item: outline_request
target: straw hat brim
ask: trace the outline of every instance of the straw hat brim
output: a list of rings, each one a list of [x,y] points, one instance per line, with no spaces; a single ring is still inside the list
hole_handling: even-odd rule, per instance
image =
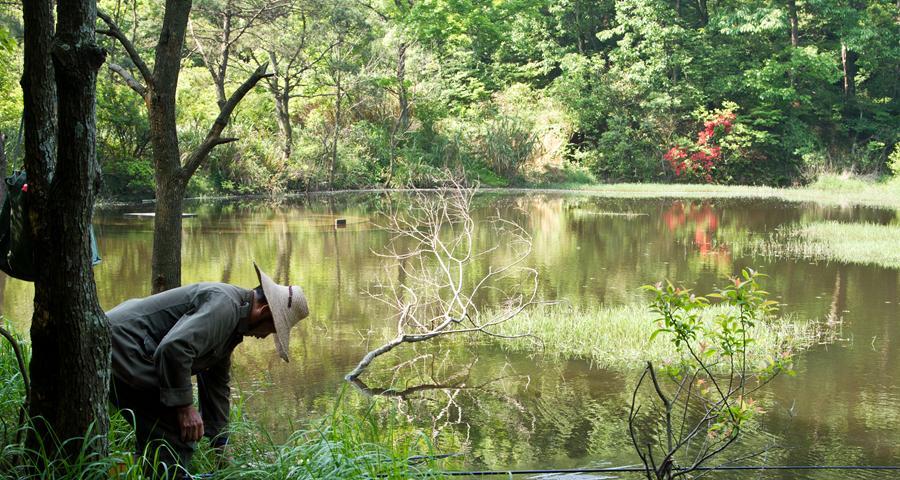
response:
[[[289,354],[290,332],[291,328],[309,315],[307,300],[302,289],[298,286],[285,286],[277,284],[253,262],[261,286],[266,297],[272,316],[275,328],[274,342],[278,354],[285,362],[289,362]]]

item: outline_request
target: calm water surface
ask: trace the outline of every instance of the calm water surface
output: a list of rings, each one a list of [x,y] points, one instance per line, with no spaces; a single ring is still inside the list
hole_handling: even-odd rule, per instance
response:
[[[430,434],[438,452],[463,454],[454,466],[499,469],[621,465],[637,463],[624,424],[636,372],[595,369],[586,361],[562,361],[508,353],[496,346],[422,345],[377,359],[365,376],[369,393],[347,385],[342,378],[384,333],[389,312],[363,294],[384,274],[384,261],[375,255],[390,237],[371,222],[385,202],[403,203],[400,194],[350,194],[297,198],[275,203],[259,201],[189,203],[187,209],[199,215],[184,221],[184,282],[221,281],[248,287],[257,285],[251,262],[255,260],[278,281],[303,285],[313,313],[294,332],[291,364],[279,362],[270,340],[247,339],[236,351],[235,384],[246,399],[244,411],[267,426],[279,439],[332,409],[342,391],[344,409],[364,409],[385,386],[395,388],[375,404],[374,415],[404,431],[419,428]],[[763,457],[742,461],[746,464],[900,464],[900,320],[900,275],[897,270],[796,258],[772,260],[741,255],[738,246],[782,226],[817,220],[897,223],[896,211],[857,207],[831,207],[758,200],[634,200],[547,193],[507,194],[484,193],[475,198],[475,217],[481,221],[496,213],[521,224],[534,238],[530,264],[539,271],[541,298],[567,301],[578,307],[641,301],[640,285],[666,278],[707,293],[744,267],[758,268],[770,276],[765,285],[786,313],[837,323],[841,340],[811,349],[798,357],[796,378],[781,377],[762,395],[766,410],[759,432],[748,435],[740,448],[747,452],[770,448]],[[149,291],[152,219],[129,217],[125,213],[151,210],[148,206],[98,210],[95,226],[104,261],[95,271],[101,303],[105,309]],[[2,278],[3,313],[24,330],[30,317],[32,292],[28,283]],[[753,478],[894,478],[890,475],[793,472]],[[334,218],[347,218],[348,228],[333,229]]]

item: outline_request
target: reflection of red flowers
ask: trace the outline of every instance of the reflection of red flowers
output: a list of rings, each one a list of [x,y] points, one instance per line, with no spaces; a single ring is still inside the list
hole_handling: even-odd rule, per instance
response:
[[[721,146],[714,142],[721,137],[730,133],[736,116],[729,112],[704,123],[704,128],[698,134],[696,143],[689,147],[671,147],[663,156],[678,177],[689,176],[699,177],[708,183],[713,183],[712,171],[717,163],[722,160]]]
[[[680,201],[675,201],[661,216],[669,231],[674,232],[684,226],[693,229],[693,242],[701,255],[723,255],[728,256],[729,252],[727,246],[723,245],[713,246],[713,240],[715,239],[719,220],[718,215],[712,206],[706,203],[699,204],[691,203],[684,204]]]

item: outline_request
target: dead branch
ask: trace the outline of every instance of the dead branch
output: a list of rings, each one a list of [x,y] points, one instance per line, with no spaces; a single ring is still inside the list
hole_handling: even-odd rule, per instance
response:
[[[492,332],[493,328],[509,320],[525,309],[537,303],[537,270],[523,266],[532,246],[530,235],[516,223],[497,217],[485,222],[476,222],[471,214],[472,202],[477,188],[464,187],[460,182],[450,180],[449,185],[432,193],[416,192],[408,209],[391,208],[385,214],[383,229],[393,236],[383,251],[375,253],[387,262],[384,278],[367,294],[373,299],[387,305],[396,312],[396,336],[381,346],[367,353],[346,377],[349,381],[357,378],[376,358],[403,344],[421,342],[445,335],[477,333],[504,338],[519,338],[531,335],[502,335]],[[502,260],[476,275],[486,254],[502,247],[509,252]],[[485,248],[477,244],[478,232],[483,228],[489,229],[495,242]],[[479,304],[488,292],[498,300],[489,310]],[[395,281],[392,277],[393,271],[401,277]]]

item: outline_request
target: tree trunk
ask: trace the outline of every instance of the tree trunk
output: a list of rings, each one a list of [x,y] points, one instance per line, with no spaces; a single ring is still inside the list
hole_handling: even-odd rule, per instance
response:
[[[31,169],[27,172],[37,178],[49,179],[55,166],[57,122],[56,86],[51,57],[51,49],[54,32],[53,2],[49,0],[31,0],[23,2],[24,50],[24,68],[21,83],[23,94],[23,120],[25,128],[25,146],[26,158],[31,157]]]
[[[292,154],[292,146],[293,142],[292,135],[292,128],[290,118],[290,110],[289,106],[290,96],[289,92],[285,91],[283,92],[270,89],[273,94],[275,101],[275,107],[277,123],[279,128],[279,134],[281,138],[281,143],[282,155],[285,160],[288,160]]]
[[[148,85],[148,113],[155,168],[156,198],[151,275],[152,294],[180,286],[181,282],[181,221],[184,184],[181,179],[181,164],[176,121],[176,94],[181,65],[181,58],[188,18],[192,3],[190,0],[167,0],[162,30],[157,44],[152,85]]]
[[[407,42],[401,42],[398,51],[397,73],[398,91],[398,100],[400,109],[399,124],[399,134],[404,135],[409,128],[409,104],[408,91],[406,85],[405,73],[406,65],[406,53],[409,46]]]
[[[150,122],[150,135],[155,166],[156,198],[154,226],[154,238],[152,252],[151,283],[152,293],[156,293],[180,286],[181,282],[181,224],[183,187],[180,178],[181,165],[176,122],[174,84],[167,87],[161,87],[150,92],[151,99],[148,103],[148,114]]]
[[[181,281],[182,212],[183,208],[184,184],[178,176],[157,175],[156,201],[152,259],[152,293],[158,293],[179,286]]]
[[[6,191],[6,183],[2,180],[6,177],[8,164],[6,155],[5,151],[5,147],[6,139],[4,133],[0,132],[0,204],[5,199]]]
[[[409,46],[407,42],[401,41],[398,47],[397,63],[396,68],[397,93],[399,108],[399,116],[392,132],[390,142],[390,153],[388,174],[383,186],[389,187],[394,175],[396,155],[396,149],[400,142],[401,137],[405,135],[409,128],[409,104],[408,91],[406,87],[405,73],[406,65],[406,52]]]
[[[707,0],[698,0],[698,8],[700,16],[700,26],[703,27],[707,25],[709,20]]]
[[[787,0],[789,19],[790,23],[791,37],[791,45],[795,48],[799,46],[799,38],[798,15],[797,11],[796,0]]]
[[[340,131],[342,97],[341,70],[337,69],[336,73],[335,92],[335,109],[334,132],[332,143],[331,162],[329,172],[329,188],[334,190],[334,178],[338,160],[338,143]]]
[[[28,432],[27,446],[32,449],[43,448],[51,457],[58,453],[72,459],[85,454],[89,460],[105,456],[108,449],[107,434],[109,423],[107,406],[110,371],[109,331],[106,318],[98,302],[92,269],[89,231],[96,192],[100,181],[95,149],[95,93],[97,72],[105,59],[105,53],[95,42],[96,5],[94,0],[60,0],[57,38],[51,50],[26,47],[26,73],[22,84],[37,80],[44,89],[26,88],[26,105],[53,105],[58,97],[58,138],[53,143],[59,147],[54,158],[44,147],[50,143],[49,135],[42,144],[34,138],[55,129],[47,116],[26,115],[26,170],[29,176],[29,215],[32,225],[36,272],[34,310],[30,334],[34,361],[30,365],[32,395],[29,414],[34,420],[34,429]],[[47,40],[53,34],[51,1],[29,1],[25,2],[26,36],[37,31],[42,48],[51,45]],[[35,78],[34,61],[48,63],[52,60],[54,67],[41,66],[42,78]],[[47,89],[46,74],[53,80],[55,72],[56,92]]]
[[[843,70],[843,89],[845,97],[850,98],[855,96],[855,80],[857,72],[857,67],[856,63],[858,58],[858,54],[848,49],[845,43],[841,42],[841,54]]]

